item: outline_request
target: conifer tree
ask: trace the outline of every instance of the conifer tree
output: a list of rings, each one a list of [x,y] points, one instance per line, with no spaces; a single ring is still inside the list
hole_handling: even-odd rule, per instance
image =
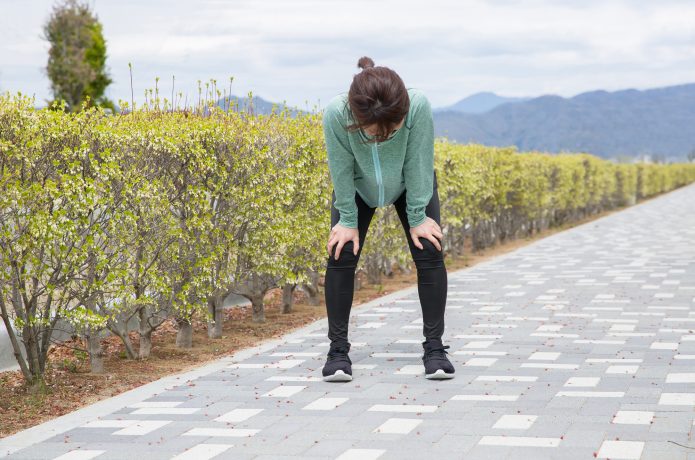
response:
[[[87,4],[82,3],[78,0],[63,0],[62,3],[56,4],[51,15],[43,27],[44,37],[50,44],[46,73],[51,83],[51,89],[55,101],[64,100],[69,111],[79,111],[84,101],[88,101],[88,105],[97,105],[115,110],[114,104],[104,96],[105,89],[112,81],[106,69],[106,43],[102,31],[102,25]]]

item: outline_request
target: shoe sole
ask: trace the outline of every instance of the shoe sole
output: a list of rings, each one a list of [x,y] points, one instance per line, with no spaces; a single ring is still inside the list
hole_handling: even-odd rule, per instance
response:
[[[348,374],[341,370],[337,370],[334,374],[322,377],[324,381],[334,382],[338,382],[351,381],[352,379],[352,375]]]
[[[449,379],[454,377],[454,373],[446,373],[443,369],[439,369],[434,373],[430,374],[427,374],[424,376],[428,379],[436,379],[434,380],[443,379]]]

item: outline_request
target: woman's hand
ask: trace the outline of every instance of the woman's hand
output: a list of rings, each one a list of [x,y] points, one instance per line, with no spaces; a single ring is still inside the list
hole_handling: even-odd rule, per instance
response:
[[[441,246],[439,241],[444,237],[440,227],[435,220],[426,216],[426,220],[421,224],[415,227],[410,227],[410,234],[415,246],[422,250],[424,249],[419,240],[419,236],[425,238],[431,241],[436,248],[441,252]]]
[[[334,255],[335,260],[338,260],[343,247],[348,241],[353,241],[353,252],[356,257],[359,250],[359,235],[358,228],[351,228],[345,227],[337,223],[331,230],[327,247],[329,258],[331,255],[331,250],[332,246],[336,245]]]

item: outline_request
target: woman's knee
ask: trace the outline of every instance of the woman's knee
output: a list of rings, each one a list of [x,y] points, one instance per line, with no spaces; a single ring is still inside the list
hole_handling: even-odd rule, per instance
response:
[[[419,240],[424,249],[421,249],[414,247],[412,255],[417,268],[435,268],[443,266],[444,262],[443,250],[440,251],[429,239],[423,238],[419,238]]]
[[[345,243],[340,252],[338,260],[335,259],[335,253],[337,245],[332,248],[332,255],[328,258],[327,265],[328,267],[349,268],[355,269],[360,256],[361,248],[356,256],[354,253],[354,243],[351,241]]]

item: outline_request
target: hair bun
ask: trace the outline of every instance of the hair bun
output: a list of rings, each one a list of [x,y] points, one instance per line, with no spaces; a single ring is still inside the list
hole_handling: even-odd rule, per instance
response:
[[[358,67],[362,69],[370,68],[374,67],[374,62],[371,58],[364,56],[358,60]]]

